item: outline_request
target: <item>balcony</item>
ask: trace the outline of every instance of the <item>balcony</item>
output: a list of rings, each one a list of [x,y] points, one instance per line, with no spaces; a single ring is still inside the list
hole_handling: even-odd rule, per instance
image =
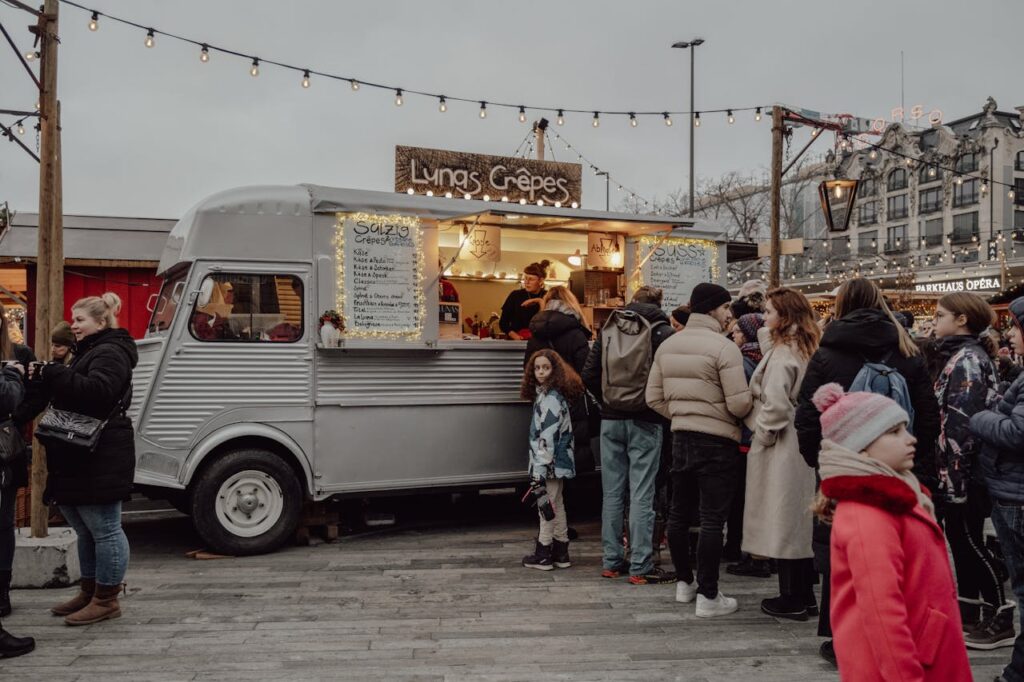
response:
[[[971,243],[977,243],[979,236],[979,231],[976,229],[972,231],[965,230],[961,231],[954,231],[949,234],[950,243],[953,245],[961,245]]]

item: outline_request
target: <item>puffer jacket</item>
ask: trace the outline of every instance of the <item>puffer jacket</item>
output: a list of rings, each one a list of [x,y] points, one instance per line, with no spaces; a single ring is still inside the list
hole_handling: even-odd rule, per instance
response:
[[[575,474],[573,429],[567,401],[557,390],[540,388],[535,399],[529,437],[530,460],[529,465],[529,475],[533,478],[573,478]]]
[[[95,450],[90,453],[75,446],[52,444],[46,448],[49,476],[44,497],[48,502],[69,505],[107,504],[123,500],[131,494],[135,465],[134,431],[131,422],[124,413],[127,406],[118,404],[129,399],[132,373],[138,359],[136,343],[124,329],[104,329],[76,343],[76,355],[70,365],[48,364],[42,367],[42,387],[55,409],[71,411],[99,419],[108,419]]]
[[[752,409],[752,397],[745,377],[742,354],[737,346],[723,334],[720,323],[707,314],[691,314],[686,328],[664,341],[656,353],[648,380],[645,398],[650,407],[671,421],[672,431],[689,431],[717,436],[739,442],[741,437],[741,421]]]
[[[25,393],[25,387],[22,375],[12,367],[8,367],[0,371],[0,414],[6,415],[12,413],[19,403],[23,400]],[[25,469],[25,461],[20,458],[0,467],[0,486],[6,490],[1,495],[11,494],[11,489],[16,488],[14,480],[17,475],[14,469],[15,465]]]
[[[990,409],[975,413],[970,419],[969,428],[983,443],[980,458],[980,463],[992,498],[1014,505],[1024,505],[1024,374],[1021,374],[1013,383],[998,402]],[[1024,334],[1024,296],[1013,301],[1009,307],[1015,323]]]
[[[524,365],[533,353],[541,349],[551,348],[579,374],[583,369],[590,349],[589,342],[591,334],[582,321],[573,315],[554,309],[539,311],[530,321],[529,328],[532,337],[528,340]]]

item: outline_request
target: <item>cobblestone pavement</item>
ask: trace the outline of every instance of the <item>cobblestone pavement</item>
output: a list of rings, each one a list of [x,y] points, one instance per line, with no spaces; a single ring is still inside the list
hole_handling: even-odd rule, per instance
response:
[[[122,619],[80,628],[67,628],[45,609],[72,591],[16,590],[14,614],[3,622],[13,633],[37,637],[36,653],[0,662],[0,678],[54,682],[77,680],[549,680],[746,680],[794,682],[839,679],[818,656],[814,624],[776,620],[759,612],[759,599],[774,595],[775,581],[723,576],[723,591],[740,599],[740,612],[716,620],[697,620],[691,606],[675,604],[673,585],[636,586],[600,578],[599,522],[578,523],[582,541],[572,544],[574,568],[547,572],[521,568],[518,560],[530,548],[534,527],[528,515],[505,500],[501,514],[483,513],[468,505],[445,520],[344,537],[339,543],[289,548],[269,556],[200,561],[183,558],[186,551],[199,545],[185,518],[174,514],[144,515],[126,520],[133,553]],[[1009,657],[1009,649],[971,655],[978,680],[992,679]]]

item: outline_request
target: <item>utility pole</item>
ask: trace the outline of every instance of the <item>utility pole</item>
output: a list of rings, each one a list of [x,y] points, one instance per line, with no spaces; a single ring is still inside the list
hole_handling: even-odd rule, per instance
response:
[[[62,192],[60,176],[59,105],[57,99],[58,29],[59,0],[45,0],[42,14],[34,29],[40,44],[40,124],[41,128],[38,230],[38,253],[36,277],[36,314],[34,335],[36,357],[48,357],[50,338],[53,326],[63,317],[63,283]],[[48,535],[48,507],[43,500],[47,477],[45,452],[37,440],[33,448],[31,483],[31,529],[33,537],[42,538]]]
[[[782,108],[777,105],[772,107],[772,146],[770,199],[771,203],[770,220],[770,269],[769,284],[772,289],[780,286],[780,269],[781,247],[780,229],[782,169],[784,129]]]

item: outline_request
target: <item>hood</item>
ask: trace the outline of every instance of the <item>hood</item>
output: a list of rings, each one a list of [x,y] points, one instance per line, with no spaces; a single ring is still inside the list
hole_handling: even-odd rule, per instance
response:
[[[936,361],[941,363],[943,367],[949,360],[953,356],[966,346],[973,345],[981,355],[987,357],[987,352],[981,345],[977,337],[967,335],[956,335],[945,337],[937,340],[934,345],[934,352],[936,356]]]
[[[1013,316],[1016,323],[1023,333],[1024,331],[1024,296],[1016,299],[1009,304],[1009,311]]]
[[[132,368],[136,367],[138,360],[138,354],[136,342],[126,330],[118,328],[116,329],[104,329],[76,343],[75,348],[76,355],[80,357],[92,348],[107,344],[115,345],[122,349],[128,357]]]
[[[899,341],[899,332],[886,314],[882,310],[862,309],[853,312],[840,319],[832,321],[825,329],[820,345],[844,351],[859,351],[865,349],[875,349],[879,350],[896,348]]]
[[[624,307],[627,310],[632,311],[637,313],[653,324],[660,322],[670,323],[668,315],[658,306],[648,303],[633,302]]]
[[[579,320],[574,316],[552,310],[544,310],[536,314],[530,321],[529,328],[532,335],[541,339],[551,340],[575,329],[582,329],[589,338],[590,334]]]

